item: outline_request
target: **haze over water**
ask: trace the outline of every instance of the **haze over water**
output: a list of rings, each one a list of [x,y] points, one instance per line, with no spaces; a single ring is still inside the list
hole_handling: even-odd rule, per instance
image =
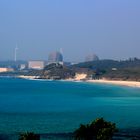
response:
[[[9,133],[15,133],[28,131],[32,131],[38,133],[42,133],[73,132],[81,124],[88,123],[98,117],[103,117],[107,120],[115,122],[119,128],[139,128],[140,124],[140,110],[139,112],[140,104],[140,89],[138,88],[123,87],[119,86],[96,84],[91,83],[73,82],[54,81],[24,80],[25,79],[0,78],[0,134]]]

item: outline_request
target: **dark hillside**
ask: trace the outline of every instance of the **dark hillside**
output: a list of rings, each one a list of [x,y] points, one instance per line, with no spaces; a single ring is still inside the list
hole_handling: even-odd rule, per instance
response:
[[[73,66],[74,67],[83,68],[87,68],[93,70],[95,72],[93,76],[93,79],[105,78],[115,80],[127,80],[140,81],[140,60],[136,58],[132,59],[130,59],[125,61],[121,61],[107,60],[102,60],[89,62],[81,63],[78,64]]]

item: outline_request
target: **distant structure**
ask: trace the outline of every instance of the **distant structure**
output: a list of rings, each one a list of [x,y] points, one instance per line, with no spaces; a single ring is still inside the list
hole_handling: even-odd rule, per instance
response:
[[[44,61],[29,61],[28,64],[28,68],[30,69],[34,69],[39,70],[44,69],[45,66]]]
[[[15,70],[12,68],[8,68],[0,67],[0,73],[5,72],[13,72]]]
[[[16,45],[14,58],[15,62],[17,61],[17,52],[18,48],[17,45]]]
[[[87,56],[86,55],[85,62],[93,61],[95,61],[99,60],[99,57],[98,56],[94,54],[91,54]]]
[[[53,52],[49,54],[48,60],[48,64],[54,63],[58,63],[63,64],[63,57],[62,53],[55,51],[57,52]]]
[[[26,64],[21,64],[19,69],[22,70],[26,69]]]

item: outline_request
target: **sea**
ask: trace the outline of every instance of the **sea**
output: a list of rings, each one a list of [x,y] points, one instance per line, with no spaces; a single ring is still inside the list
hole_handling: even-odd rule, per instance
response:
[[[109,84],[101,84],[81,82],[60,81],[42,80],[30,80],[8,77],[0,77],[0,140],[18,140],[18,134],[26,132],[32,132],[42,135],[42,140],[49,139],[62,139],[63,135],[67,140],[69,134],[73,132],[82,124],[86,124],[91,122],[97,118],[103,117],[105,120],[110,121],[116,123],[117,128],[121,129],[122,135],[128,135],[128,139],[134,136],[139,138],[140,126],[140,88],[136,88],[130,87],[113,85]]]

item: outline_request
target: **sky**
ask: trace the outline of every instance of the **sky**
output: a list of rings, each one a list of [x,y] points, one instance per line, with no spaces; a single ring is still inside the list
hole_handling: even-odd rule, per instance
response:
[[[86,55],[91,54],[97,54],[100,59],[114,59],[119,60],[126,59],[130,57],[136,57],[140,58],[140,0],[0,0],[0,60],[14,60],[14,50],[17,44],[19,48],[17,58],[20,60],[47,60],[50,52],[56,51],[63,50],[63,53],[65,61],[72,61],[77,62],[84,61]]]

